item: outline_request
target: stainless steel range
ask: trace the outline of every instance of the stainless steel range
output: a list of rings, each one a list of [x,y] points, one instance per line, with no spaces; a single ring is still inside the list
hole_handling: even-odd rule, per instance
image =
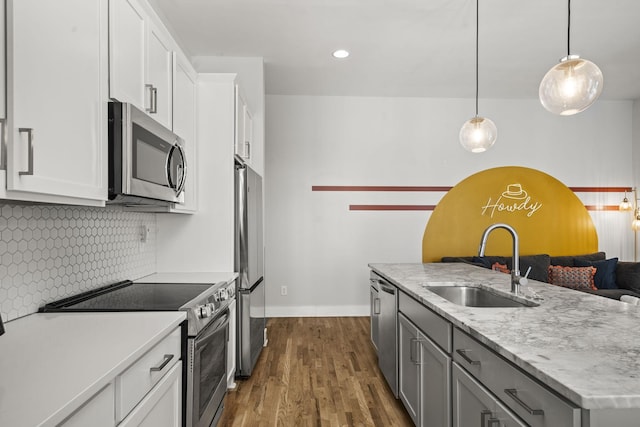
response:
[[[137,283],[126,281],[93,290],[48,304],[41,308],[40,312],[133,311],[186,311],[187,323],[185,338],[184,371],[184,421],[188,427],[205,427],[216,426],[222,414],[224,398],[227,386],[226,369],[226,359],[229,334],[229,306],[235,298],[235,282],[221,282],[216,284],[150,283]]]

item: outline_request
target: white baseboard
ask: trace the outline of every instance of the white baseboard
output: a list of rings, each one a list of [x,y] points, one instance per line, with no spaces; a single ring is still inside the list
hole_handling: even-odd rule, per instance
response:
[[[355,305],[353,306],[271,306],[266,307],[266,317],[350,317],[370,316],[370,309],[369,305]]]

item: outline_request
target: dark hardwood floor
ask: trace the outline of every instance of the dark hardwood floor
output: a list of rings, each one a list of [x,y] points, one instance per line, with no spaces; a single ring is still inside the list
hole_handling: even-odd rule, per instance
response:
[[[224,413],[219,426],[223,427],[312,426],[413,426],[401,403],[394,398],[377,365],[377,358],[369,338],[369,317],[346,317],[342,318],[273,318],[268,321],[268,346],[264,348],[251,378],[238,382],[236,389],[227,393]]]

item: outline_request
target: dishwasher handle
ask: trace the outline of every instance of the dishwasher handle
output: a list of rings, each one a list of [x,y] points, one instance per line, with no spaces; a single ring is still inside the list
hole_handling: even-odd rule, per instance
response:
[[[379,281],[380,290],[384,291],[385,292],[394,295],[396,294],[396,289],[394,286],[386,284],[386,283]]]

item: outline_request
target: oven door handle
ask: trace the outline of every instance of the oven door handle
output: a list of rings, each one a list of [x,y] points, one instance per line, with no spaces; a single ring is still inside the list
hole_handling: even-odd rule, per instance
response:
[[[228,307],[224,313],[214,322],[197,335],[195,341],[195,347],[198,348],[200,342],[205,342],[209,338],[228,326],[229,322],[229,312]]]

